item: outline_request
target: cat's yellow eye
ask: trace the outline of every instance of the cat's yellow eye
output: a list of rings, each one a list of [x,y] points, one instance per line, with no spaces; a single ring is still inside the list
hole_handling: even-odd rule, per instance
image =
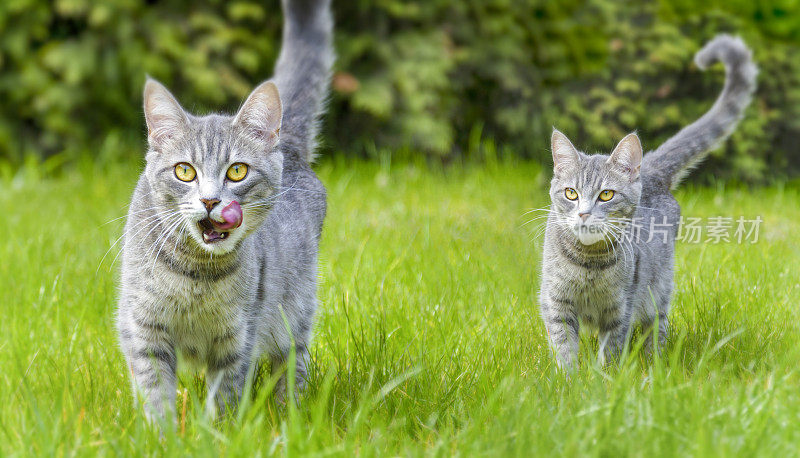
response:
[[[236,163],[231,165],[227,171],[226,175],[229,180],[236,182],[243,180],[246,176],[248,171],[248,165],[241,163]]]
[[[608,201],[612,199],[615,193],[613,190],[603,190],[599,195],[599,200],[604,202]]]
[[[565,197],[570,200],[573,201],[577,199],[578,195],[577,191],[572,188],[566,188],[565,191]]]
[[[175,174],[178,179],[185,182],[189,182],[195,179],[196,175],[196,171],[192,166],[187,163],[179,163],[175,165]]]

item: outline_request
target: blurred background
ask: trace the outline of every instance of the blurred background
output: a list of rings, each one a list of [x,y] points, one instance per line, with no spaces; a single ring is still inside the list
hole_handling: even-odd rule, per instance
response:
[[[800,162],[797,146],[800,132],[800,0],[676,0],[644,1],[590,0],[424,0],[335,0],[337,63],[323,137],[324,154],[378,158],[382,155],[421,156],[444,162],[513,156],[550,164],[549,133],[555,125],[587,152],[608,152],[622,135],[636,129],[650,150],[710,108],[725,79],[721,65],[703,74],[691,63],[694,54],[706,40],[721,32],[740,34],[752,48],[761,71],[757,96],[734,136],[707,161],[693,179],[702,182],[718,178],[755,183],[782,181],[798,175]],[[147,73],[169,86],[187,109],[200,113],[217,110],[234,111],[256,83],[269,77],[280,46],[281,16],[279,0],[240,1],[132,0],[2,0],[0,12],[0,176],[11,176],[28,163],[52,174],[86,158],[98,164],[142,158],[145,134],[140,91]]]

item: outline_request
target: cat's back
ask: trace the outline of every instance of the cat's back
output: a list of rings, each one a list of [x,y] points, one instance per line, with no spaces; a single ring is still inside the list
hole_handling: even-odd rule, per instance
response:
[[[280,192],[286,193],[282,196],[287,205],[283,205],[284,210],[295,211],[300,211],[302,216],[306,216],[319,233],[327,210],[327,194],[324,186],[308,163],[302,159],[300,154],[294,151],[285,152],[282,189]]]
[[[326,191],[322,183],[308,164],[294,150],[285,154],[281,189],[276,191],[274,205],[267,219],[256,236],[263,253],[275,261],[281,260],[290,264],[315,265],[318,245],[327,208],[327,200]]]
[[[638,224],[644,225],[648,229],[652,226],[660,227],[663,224],[677,227],[680,219],[680,206],[671,191],[670,182],[658,176],[646,172],[641,175],[642,187],[641,199],[636,214],[636,220]]]
[[[643,174],[641,199],[635,215],[631,236],[633,245],[636,249],[634,254],[636,277],[641,285],[634,285],[633,289],[638,289],[639,302],[646,303],[649,297],[647,287],[658,291],[671,289],[672,258],[680,220],[680,206],[672,193],[668,182]]]

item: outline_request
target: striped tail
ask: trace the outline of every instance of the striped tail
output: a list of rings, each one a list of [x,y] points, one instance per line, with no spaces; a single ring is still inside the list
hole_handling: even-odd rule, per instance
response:
[[[720,60],[725,66],[726,77],[724,89],[710,110],[693,123],[684,128],[654,151],[644,156],[642,170],[652,176],[663,177],[674,189],[687,173],[705,157],[706,153],[717,146],[732,133],[750,102],[756,87],[757,68],[752,61],[751,52],[740,38],[727,35],[719,35],[704,46],[695,56],[695,62],[699,68],[703,69]]]
[[[274,79],[281,97],[283,112],[283,118],[281,128],[281,143],[301,153],[302,157],[309,163],[314,160],[319,122],[329,90],[329,84],[332,64],[335,58],[332,46],[333,21],[330,6],[330,0],[282,0],[284,16],[284,25],[282,47],[275,69]]]

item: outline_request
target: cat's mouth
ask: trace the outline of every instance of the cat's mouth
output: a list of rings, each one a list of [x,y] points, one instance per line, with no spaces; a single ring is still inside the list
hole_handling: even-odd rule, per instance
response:
[[[226,239],[229,235],[229,231],[219,230],[214,223],[209,217],[199,221],[198,226],[202,233],[204,243],[209,244],[218,242]]]
[[[230,231],[241,226],[243,219],[243,212],[241,206],[237,201],[233,200],[230,204],[224,207],[220,214],[222,221],[208,217],[197,222],[202,234],[204,243],[209,244],[215,243],[226,239],[229,235]]]

